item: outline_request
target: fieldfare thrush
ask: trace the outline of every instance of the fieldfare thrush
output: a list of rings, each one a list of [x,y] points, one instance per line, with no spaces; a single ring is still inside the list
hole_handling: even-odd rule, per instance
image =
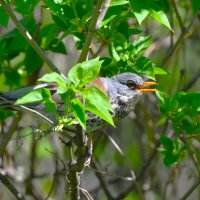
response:
[[[113,115],[113,119],[116,121],[123,118],[134,109],[135,105],[138,101],[143,93],[148,92],[153,92],[156,90],[147,87],[155,85],[155,82],[146,82],[139,76],[133,73],[126,72],[110,77],[112,78],[108,78],[100,77],[98,78],[88,85],[88,87],[93,85],[97,87],[106,94],[109,99],[111,104],[114,111]],[[0,110],[5,109],[17,109],[17,106],[13,104],[17,99],[28,92],[32,90],[46,87],[46,88],[50,89],[52,95],[52,99],[56,101],[59,99],[56,93],[56,89],[55,84],[40,84],[42,85],[32,86],[28,87],[17,90],[4,93],[0,93]],[[87,121],[87,128],[86,132],[91,132],[105,125],[105,121],[93,114],[88,112],[87,114],[89,117]],[[55,118],[49,114],[45,112],[44,107],[41,103],[36,103],[32,104],[23,105],[29,108],[35,110],[41,114],[46,116],[52,120]]]

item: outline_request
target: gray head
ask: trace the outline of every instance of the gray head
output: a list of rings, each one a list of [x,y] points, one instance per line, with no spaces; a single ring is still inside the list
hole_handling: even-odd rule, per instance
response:
[[[144,85],[144,82],[142,78],[134,73],[126,72],[127,73],[122,73],[106,79],[107,85],[106,83],[108,95],[111,101],[112,102],[118,104],[129,106],[129,105],[133,107],[136,104],[143,92],[139,91],[138,88],[143,85]]]

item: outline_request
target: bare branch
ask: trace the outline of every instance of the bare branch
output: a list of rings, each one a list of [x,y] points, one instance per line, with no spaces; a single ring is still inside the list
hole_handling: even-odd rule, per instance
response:
[[[188,91],[196,82],[200,77],[200,69],[196,72],[198,73],[195,73],[193,77],[191,79],[182,89],[184,91]]]
[[[3,153],[4,155],[5,149],[8,143],[17,129],[19,121],[21,120],[21,114],[18,114],[18,115],[14,117],[10,126],[6,134],[6,139],[4,138],[2,139],[1,137],[0,142],[0,157],[2,157]]]
[[[198,179],[198,181],[194,183],[191,187],[179,200],[186,200],[191,194],[200,184],[200,179]]]
[[[189,31],[193,24],[196,18],[196,15],[192,20],[190,24],[183,30],[176,41],[172,47],[171,45],[167,52],[161,64],[161,66],[162,66],[166,65],[170,58],[171,58],[175,51],[178,47],[183,41],[184,40],[186,35]]]
[[[0,182],[4,184],[15,197],[17,200],[25,200],[25,197],[20,193],[19,193],[12,183],[8,180],[6,176],[1,173],[0,174]]]

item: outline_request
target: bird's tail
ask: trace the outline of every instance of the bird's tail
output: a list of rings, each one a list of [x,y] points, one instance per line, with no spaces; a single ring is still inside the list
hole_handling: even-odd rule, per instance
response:
[[[18,106],[14,105],[14,104],[18,98],[19,98],[32,90],[46,87],[48,85],[46,84],[42,84],[35,86],[31,86],[27,87],[17,90],[15,90],[3,93],[0,93],[0,111],[3,110],[16,110],[16,107]]]
[[[12,101],[7,99],[4,97],[4,93],[0,93],[0,111],[7,110],[15,110],[14,102],[16,102],[12,100]]]

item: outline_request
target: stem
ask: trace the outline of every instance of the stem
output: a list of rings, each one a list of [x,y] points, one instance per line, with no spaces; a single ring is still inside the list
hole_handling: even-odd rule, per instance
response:
[[[6,176],[1,173],[0,174],[0,182],[4,184],[8,189],[15,197],[17,200],[25,200],[25,197],[20,193],[19,193],[12,183],[8,180]]]
[[[184,194],[182,198],[178,199],[181,200],[186,200],[191,194],[200,184],[200,179],[195,183],[194,183],[188,191]]]
[[[69,168],[69,172],[68,176],[70,187],[70,194],[71,200],[79,200],[80,198],[80,177],[79,173],[81,173],[86,165],[85,164],[87,160],[87,155],[86,146],[85,135],[84,131],[80,125],[77,125],[76,130],[76,135],[77,133],[76,140],[77,144],[76,145],[76,153],[75,151],[76,157],[76,161],[73,160],[73,155],[71,155],[71,160]],[[72,146],[71,147],[72,149]]]
[[[80,57],[78,61],[79,63],[85,61],[87,57],[87,55],[89,51],[90,46],[95,32],[96,31],[98,16],[99,18],[99,12],[101,7],[104,0],[98,0],[97,4],[96,5],[93,10],[91,18],[91,21],[88,32],[85,43],[83,47],[83,49],[81,53]]]
[[[186,91],[190,89],[196,82],[200,77],[200,68],[194,75],[190,81],[181,89],[184,91]]]
[[[102,7],[101,11],[97,20],[96,26],[96,30],[97,29],[100,27],[101,23],[102,22],[109,7],[111,2],[111,0],[105,0],[104,5]]]
[[[74,171],[70,171],[69,175],[68,176],[69,181],[70,185],[70,194],[71,200],[79,200],[80,198],[80,189],[79,187],[80,181],[78,172]]]
[[[11,8],[9,4],[4,1],[6,0],[0,0],[0,2],[5,11],[6,11],[15,25],[16,27],[26,40],[29,44],[35,51],[39,56],[47,65],[51,70],[56,72],[60,74],[64,77],[64,76],[58,69],[50,60],[45,54],[39,46],[35,41],[30,34],[19,21],[16,17]]]
[[[107,199],[111,200],[114,199],[111,194],[105,181],[102,175],[97,171],[96,170],[98,170],[97,164],[96,163],[94,159],[93,159],[91,163],[91,165],[95,170],[96,178],[97,177],[104,192],[107,197]]]
[[[21,114],[18,115],[14,117],[10,126],[6,134],[5,138],[3,137],[0,138],[0,157],[2,157],[5,151],[5,149],[8,143],[17,129],[18,125],[19,122],[21,118]]]
[[[171,3],[175,12],[177,18],[182,32],[183,32],[185,28],[184,25],[183,21],[182,20],[179,12],[177,8],[176,4],[174,0],[172,0]]]
[[[165,66],[174,53],[175,51],[185,38],[186,34],[188,33],[194,22],[196,18],[196,15],[192,20],[190,24],[185,28],[184,29],[179,36],[177,40],[173,46],[169,48],[161,64],[161,66]]]

